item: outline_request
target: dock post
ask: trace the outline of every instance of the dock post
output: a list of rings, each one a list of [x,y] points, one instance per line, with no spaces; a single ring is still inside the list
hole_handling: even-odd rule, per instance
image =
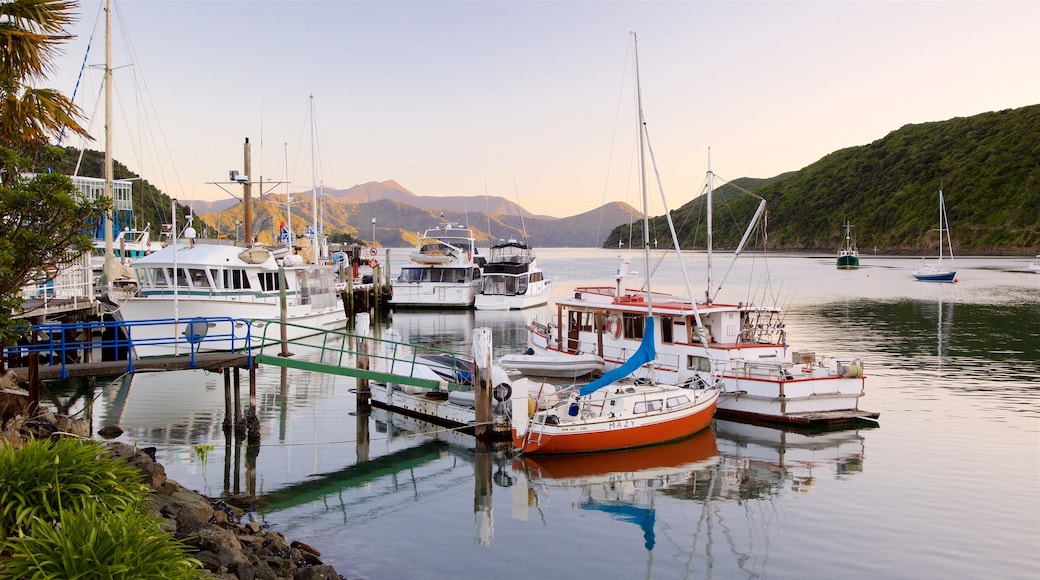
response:
[[[247,414],[247,442],[250,446],[259,444],[260,438],[260,426],[257,414],[256,397],[256,365],[252,364],[248,370],[249,376],[249,408]]]
[[[286,280],[284,267],[279,267],[279,293],[280,315],[280,324],[281,356],[285,357],[292,356],[288,349],[287,334],[287,309]],[[251,376],[251,390],[252,392],[254,379],[253,378],[254,368],[250,368]]]
[[[34,351],[28,354],[28,373],[29,395],[29,400],[26,412],[26,417],[34,417],[39,407],[39,388],[40,384],[39,375],[39,353]],[[35,345],[36,337],[34,332],[33,342]]]
[[[356,350],[356,357],[357,369],[366,371],[370,369],[370,362],[368,354],[368,350],[372,341],[364,339],[370,332],[369,317],[368,313],[358,313],[356,317],[355,332],[357,337]],[[356,382],[356,406],[360,423],[361,417],[365,417],[364,421],[367,422],[367,417],[371,412],[371,391],[368,377],[359,377]]]
[[[491,451],[493,441],[492,408],[491,398],[492,366],[492,342],[491,329],[486,326],[472,330],[472,347],[475,371],[474,377],[475,417],[476,423],[475,434],[477,441],[476,453]]]
[[[240,369],[236,366],[234,369],[234,427],[236,439],[240,439],[245,435],[246,427],[241,414],[240,383]]]
[[[222,425],[222,429],[225,435],[230,435],[232,431],[232,414],[231,383],[231,368],[222,368],[222,372],[224,380],[224,388],[225,416]]]
[[[346,292],[343,296],[345,303],[347,318],[353,319],[356,309],[354,301],[354,276],[347,276],[347,283]]]

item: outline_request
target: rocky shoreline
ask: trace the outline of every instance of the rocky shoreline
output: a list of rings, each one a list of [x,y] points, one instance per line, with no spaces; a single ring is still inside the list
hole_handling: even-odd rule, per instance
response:
[[[155,448],[140,449],[123,443],[110,441],[103,444],[113,455],[124,460],[142,473],[144,482],[155,492],[150,499],[150,512],[164,522],[162,528],[194,549],[192,556],[203,562],[204,578],[251,580],[339,580],[343,578],[332,566],[323,563],[318,550],[301,542],[288,540],[281,534],[252,521],[244,511],[221,500],[208,498],[167,478],[164,467],[154,459]],[[87,421],[56,416],[47,410],[27,420],[19,413],[3,423],[0,436],[9,441],[18,441],[29,437],[44,438],[68,436],[90,437]]]

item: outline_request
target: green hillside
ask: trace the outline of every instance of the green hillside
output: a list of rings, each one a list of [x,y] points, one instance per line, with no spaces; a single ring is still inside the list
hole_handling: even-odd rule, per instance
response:
[[[147,224],[151,232],[151,239],[158,239],[163,225],[171,223],[171,198],[159,190],[145,179],[138,179],[133,182],[133,213],[135,226],[143,229]],[[51,170],[68,175],[73,175],[78,160],[80,165],[78,174],[85,177],[104,178],[104,153],[92,150],[85,150],[82,161],[78,159],[80,150],[66,146],[63,150],[63,156]],[[131,179],[140,177],[121,163],[113,160],[113,175],[115,179]],[[188,207],[179,203],[178,222],[182,227],[184,218],[190,211]],[[211,234],[202,231],[203,222],[196,220],[195,226],[201,236]]]
[[[768,203],[768,248],[776,250],[835,251],[842,238],[842,223],[848,220],[861,250],[885,253],[920,253],[937,248],[938,190],[943,189],[955,252],[967,254],[1034,254],[1040,249],[1040,104],[940,122],[907,125],[868,145],[841,149],[798,171],[766,180],[741,179],[716,190],[713,199],[713,247],[735,248],[761,195]],[[705,247],[705,201],[702,195],[672,212],[678,236],[685,249]],[[618,238],[640,240],[641,225],[635,224],[635,233],[629,234],[630,225],[616,228],[603,246],[616,247]],[[651,237],[663,242],[669,237],[663,216],[651,221]]]

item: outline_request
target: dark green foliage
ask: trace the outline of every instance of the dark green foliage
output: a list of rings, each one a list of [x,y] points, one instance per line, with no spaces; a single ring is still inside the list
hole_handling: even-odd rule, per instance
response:
[[[770,249],[836,251],[842,239],[842,223],[849,220],[861,251],[924,253],[937,249],[938,191],[943,189],[955,252],[967,254],[1034,254],[1040,246],[1040,104],[1021,108],[903,127],[868,145],[839,150],[799,171],[754,184],[754,179],[733,182],[768,200],[768,245]],[[714,247],[733,248],[739,240],[757,202],[753,196],[730,197],[722,187],[715,192]],[[672,213],[683,248],[704,248],[704,197],[698,197]],[[651,228],[664,243],[668,228],[662,217],[653,218]],[[616,247],[618,238],[627,239],[627,225],[615,230],[604,246]]]
[[[158,240],[163,224],[172,223],[171,208],[171,199],[167,194],[163,193],[145,179],[138,179],[133,182],[133,213],[135,226],[143,229],[147,224],[151,232],[151,239]],[[79,160],[80,150],[70,147],[64,147],[60,157],[54,160],[49,169],[55,172],[71,176],[76,169],[77,160],[80,164],[78,174],[85,177],[104,178],[104,153],[88,149],[84,151],[83,158]],[[113,175],[115,179],[128,179],[141,177],[117,161],[113,161]],[[178,227],[183,227],[184,217],[192,211],[186,206],[178,203]],[[200,237],[206,237],[211,234],[202,231],[203,221],[195,219],[195,225]]]
[[[108,206],[108,200],[97,200],[92,203],[82,200],[67,175],[42,173],[30,178],[24,177],[23,170],[31,165],[27,159],[4,147],[0,147],[0,170],[4,174],[0,186],[0,297],[0,340],[6,345],[16,332],[12,325],[12,313],[21,307],[20,289],[28,281],[34,279],[45,265],[64,263],[70,255],[89,250],[92,242],[83,230],[83,222],[100,218]]]

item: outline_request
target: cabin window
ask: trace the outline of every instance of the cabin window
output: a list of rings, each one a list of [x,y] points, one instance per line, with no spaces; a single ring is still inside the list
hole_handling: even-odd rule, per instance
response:
[[[172,270],[167,270],[167,275],[174,280],[175,280],[174,285],[178,287],[190,287],[188,282],[189,278],[187,274],[183,268],[178,268],[175,275],[171,275]]]
[[[690,370],[705,372],[710,372],[711,370],[710,360],[706,357],[687,355],[686,368]]]
[[[690,403],[690,399],[685,395],[679,395],[681,396],[672,397],[668,398],[666,402],[666,407],[670,409],[686,405]]]
[[[137,271],[138,277],[144,286],[153,287],[167,287],[168,284],[164,269],[158,268],[143,268],[138,270]]]
[[[189,268],[188,272],[191,283],[194,288],[210,288],[211,286],[206,270],[203,269]]]
[[[641,314],[623,313],[623,319],[624,335],[626,338],[639,339],[643,338],[645,327],[645,315]]]
[[[515,290],[515,294],[523,295],[527,292],[528,286],[528,280],[527,276],[521,276],[518,280]]]
[[[260,286],[263,291],[275,291],[280,289],[279,276],[277,272],[260,272],[258,275]]]
[[[673,319],[668,317],[662,317],[660,320],[662,343],[669,344],[674,343],[673,334]]]
[[[633,414],[644,414],[650,412],[660,412],[663,408],[663,400],[648,400],[644,401],[638,401],[633,406]]]
[[[245,270],[239,269],[229,269],[223,271],[223,280],[225,289],[249,289],[250,285],[248,277]]]

